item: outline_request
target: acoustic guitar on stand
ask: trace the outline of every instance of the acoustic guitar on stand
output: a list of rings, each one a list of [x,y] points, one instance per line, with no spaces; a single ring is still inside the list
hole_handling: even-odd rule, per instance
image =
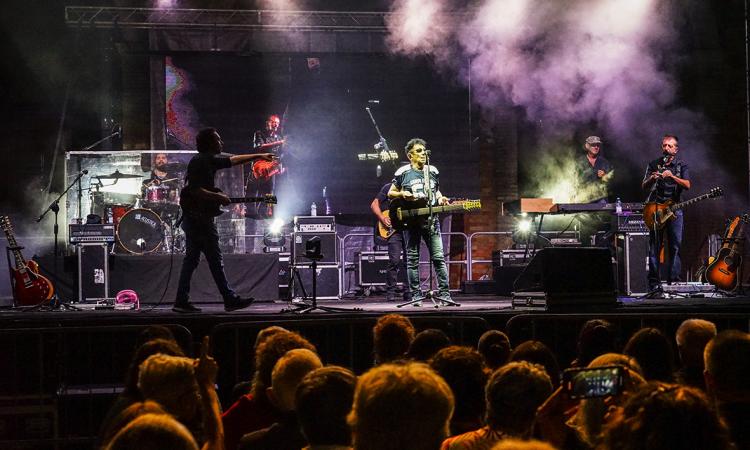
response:
[[[660,230],[664,228],[668,222],[675,219],[675,212],[685,207],[707,199],[719,197],[723,195],[723,190],[719,187],[715,187],[707,193],[702,195],[682,202],[676,203],[670,201],[663,203],[658,203],[652,202],[644,204],[643,215],[644,221],[649,230]]]
[[[739,286],[738,269],[742,267],[742,258],[741,243],[743,239],[744,225],[750,221],[750,216],[746,215],[733,217],[726,231],[722,245],[716,255],[709,263],[705,270],[704,275],[707,282],[724,291],[735,291]]]
[[[39,274],[39,265],[34,261],[26,261],[21,253],[22,247],[18,246],[14,234],[9,216],[0,216],[0,225],[6,236],[10,250],[13,254],[15,262],[15,268],[11,268],[13,282],[13,290],[16,306],[35,306],[48,301],[54,296],[54,288],[50,280]]]

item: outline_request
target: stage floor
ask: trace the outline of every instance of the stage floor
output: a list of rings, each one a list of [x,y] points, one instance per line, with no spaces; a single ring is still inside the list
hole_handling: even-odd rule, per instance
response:
[[[221,303],[196,303],[203,311],[199,313],[183,314],[171,311],[171,302],[162,304],[142,303],[140,310],[116,310],[109,308],[95,309],[93,304],[69,304],[74,308],[61,308],[32,310],[28,308],[0,308],[0,326],[7,328],[97,325],[161,323],[178,323],[183,325],[201,323],[205,325],[229,322],[255,321],[262,320],[278,324],[287,321],[314,320],[325,317],[337,319],[375,317],[390,313],[400,313],[405,315],[470,316],[482,317],[492,323],[504,322],[516,315],[542,314],[569,315],[621,315],[687,314],[699,315],[720,313],[747,314],[750,320],[750,296],[720,297],[676,297],[664,299],[653,299],[634,297],[618,297],[617,305],[604,307],[585,305],[546,309],[542,307],[514,306],[510,297],[486,295],[456,295],[452,296],[461,306],[444,306],[436,307],[429,301],[424,301],[421,307],[409,305],[399,308],[397,302],[387,302],[383,296],[374,296],[336,300],[320,300],[318,305],[341,308],[345,311],[330,312],[318,310],[305,314],[290,311],[299,304],[281,300],[257,302],[242,310],[225,312]]]

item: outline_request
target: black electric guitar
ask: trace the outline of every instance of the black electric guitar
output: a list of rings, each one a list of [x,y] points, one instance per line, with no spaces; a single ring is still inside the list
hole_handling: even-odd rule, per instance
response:
[[[671,201],[664,203],[659,203],[651,202],[644,205],[643,215],[645,223],[649,230],[660,230],[664,228],[668,222],[672,220],[676,217],[674,213],[678,210],[690,205],[706,199],[721,197],[723,195],[723,191],[721,187],[715,187],[707,193],[685,201],[677,203]]]
[[[718,288],[725,291],[733,291],[737,289],[739,285],[738,269],[742,266],[742,248],[741,244],[743,237],[744,226],[750,220],[750,216],[746,214],[742,216],[736,216],[730,223],[726,230],[722,245],[717,254],[709,264],[705,271],[705,277],[707,282],[712,284]]]
[[[204,219],[218,216],[226,212],[221,206],[219,202],[206,199],[200,198],[194,194],[194,190],[188,187],[181,189],[180,198],[180,205],[184,214],[193,218]],[[271,194],[267,194],[259,197],[230,197],[230,203],[249,203],[262,202],[268,204],[277,204],[277,197]],[[222,193],[219,188],[209,189],[213,192]]]
[[[403,229],[415,220],[423,217],[429,215],[430,210],[424,203],[419,201],[415,202],[392,201],[388,211],[382,213],[392,221],[390,229],[378,221],[378,232],[379,236],[385,239],[389,238],[395,232]],[[466,212],[477,211],[481,209],[481,200],[461,200],[448,205],[438,206],[433,206],[431,209],[434,214],[449,212]]]

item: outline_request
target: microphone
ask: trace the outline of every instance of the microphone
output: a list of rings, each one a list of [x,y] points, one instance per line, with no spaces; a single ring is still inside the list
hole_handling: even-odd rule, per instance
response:
[[[376,170],[376,177],[380,178],[382,174],[382,170],[381,165],[377,165]]]
[[[85,169],[79,172],[79,176],[82,176],[88,174],[89,171]]]
[[[115,124],[112,128],[112,132],[113,136],[117,136],[120,137],[121,135],[122,129],[121,125],[117,124]]]
[[[369,99],[368,102],[370,104],[379,104],[380,102],[380,100],[376,99]]]

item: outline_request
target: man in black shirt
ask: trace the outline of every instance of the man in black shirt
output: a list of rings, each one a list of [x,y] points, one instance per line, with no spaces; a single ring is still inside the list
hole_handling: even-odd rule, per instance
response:
[[[433,205],[444,205],[449,203],[449,199],[439,191],[439,171],[433,166],[429,165],[429,174],[425,177],[425,165],[427,157],[426,141],[418,138],[409,140],[405,148],[410,164],[403,166],[396,171],[388,195],[388,199],[398,199],[403,202],[403,207],[409,209],[425,205],[429,194]],[[407,275],[412,300],[415,306],[421,306],[421,300],[425,297],[420,288],[419,265],[420,242],[424,240],[427,246],[437,278],[439,290],[437,300],[446,303],[453,303],[449,291],[449,283],[447,266],[444,259],[443,248],[439,224],[436,217],[433,224],[424,216],[406,224],[406,233]],[[428,182],[429,189],[425,186]]]
[[[665,135],[662,140],[662,146],[663,156],[648,163],[642,183],[642,189],[650,189],[647,202],[663,203],[668,201],[679,202],[682,191],[690,189],[691,184],[689,174],[688,165],[677,156],[678,150],[678,137],[671,135]],[[683,228],[683,210],[674,211],[675,218],[667,223],[664,230],[650,230],[648,283],[650,291],[658,291],[661,287],[661,283],[657,260],[665,230],[669,246],[668,269],[668,282],[679,281],[681,270],[680,252]]]
[[[173,312],[200,312],[200,309],[189,302],[189,294],[191,277],[200,260],[200,252],[204,253],[214,280],[224,300],[225,311],[233,311],[250,305],[252,298],[243,299],[234,292],[229,285],[224,271],[222,255],[219,246],[219,237],[213,218],[184,211],[181,225],[186,234],[186,252],[184,257]],[[192,158],[188,165],[185,192],[189,191],[190,196],[200,202],[226,205],[230,203],[229,197],[223,193],[215,191],[215,175],[218,170],[228,168],[234,165],[247,163],[257,159],[272,160],[274,155],[267,153],[245,155],[220,155],[223,148],[223,141],[215,128],[205,128],[196,135],[196,146],[199,153]]]
[[[388,211],[390,204],[388,196],[392,183],[387,183],[382,188],[370,205],[372,211],[384,227],[392,230],[393,234],[389,238],[384,238],[379,235],[377,224],[375,230],[375,245],[388,246],[389,261],[387,269],[386,288],[387,301],[391,302],[396,300],[396,291],[399,271],[403,268],[404,264],[405,244],[403,231],[397,230],[393,230],[391,219],[383,213]],[[405,294],[403,299],[408,301],[409,295]]]

